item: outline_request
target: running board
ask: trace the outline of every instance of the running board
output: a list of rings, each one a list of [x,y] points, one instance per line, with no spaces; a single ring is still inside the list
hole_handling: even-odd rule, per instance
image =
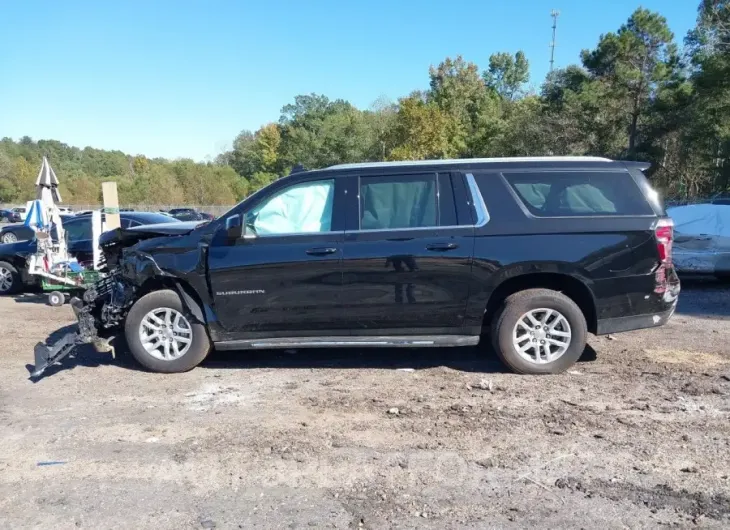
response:
[[[348,336],[334,337],[299,337],[268,339],[260,339],[240,340],[215,342],[215,349],[222,350],[313,348],[360,347],[398,347],[409,348],[473,346],[479,344],[480,336],[452,335],[425,335],[421,336],[374,336],[352,337]]]

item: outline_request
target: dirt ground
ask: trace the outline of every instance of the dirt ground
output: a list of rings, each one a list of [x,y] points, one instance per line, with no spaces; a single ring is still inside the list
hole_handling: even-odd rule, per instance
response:
[[[35,384],[28,379],[34,343],[73,321],[70,308],[47,308],[37,296],[0,299],[0,528],[370,528],[522,528],[528,526],[572,528],[728,527],[730,512],[730,287],[710,282],[685,283],[678,312],[665,328],[592,339],[581,362],[566,374],[544,378],[506,374],[490,353],[475,349],[402,351],[346,350],[212,354],[204,365],[186,374],[167,376],[142,372],[123,351],[116,360],[88,348]]]

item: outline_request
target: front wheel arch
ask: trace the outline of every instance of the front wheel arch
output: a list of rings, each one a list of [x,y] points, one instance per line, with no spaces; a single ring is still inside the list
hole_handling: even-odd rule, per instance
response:
[[[194,289],[188,284],[182,280],[173,277],[155,276],[145,281],[138,290],[137,298],[140,298],[149,293],[155,291],[168,289],[177,292],[181,299],[185,308],[196,321],[201,324],[206,325],[207,323],[204,313],[202,301]]]

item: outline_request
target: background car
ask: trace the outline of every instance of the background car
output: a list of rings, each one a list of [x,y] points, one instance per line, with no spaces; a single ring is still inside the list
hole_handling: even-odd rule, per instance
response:
[[[8,221],[12,222],[17,223],[24,221],[26,216],[26,208],[22,207],[14,208],[13,209]]]
[[[35,234],[33,229],[23,224],[13,224],[3,227],[0,231],[0,244],[8,244],[33,239]],[[61,219],[65,226],[67,221],[75,217],[72,215],[60,215]]]
[[[730,205],[714,202],[710,204],[697,204],[673,207],[667,208],[667,213],[674,221],[675,240],[673,261],[679,273],[686,275],[700,274],[705,275],[712,275],[725,280],[730,278]]]
[[[173,217],[181,221],[187,221],[210,220],[209,218],[197,211],[193,208],[176,208],[170,210],[167,213]]]
[[[27,287],[36,284],[37,278],[26,274],[26,259],[37,251],[37,244],[35,238],[27,240],[0,246],[0,295],[17,293]],[[91,216],[72,216],[64,224],[69,254],[82,264],[92,262],[93,256]],[[178,222],[162,214],[143,212],[126,212],[120,214],[122,227],[127,228],[137,226]]]
[[[10,217],[12,214],[12,210],[10,209],[0,209],[0,222],[7,221],[9,221]]]

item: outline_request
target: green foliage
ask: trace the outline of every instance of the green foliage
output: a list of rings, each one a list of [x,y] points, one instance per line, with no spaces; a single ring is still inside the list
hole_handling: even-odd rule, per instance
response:
[[[189,160],[169,161],[161,159],[152,160],[142,156],[130,156],[117,151],[107,151],[90,148],[78,149],[54,140],[41,140],[35,143],[30,137],[23,137],[17,143],[7,137],[0,140],[0,203],[22,203],[35,197],[35,183],[43,155],[47,156],[59,178],[61,195],[65,204],[99,204],[101,200],[101,182],[106,181],[117,181],[120,201],[125,204],[231,204],[245,196],[249,189],[247,182],[238,175],[231,166],[195,163]]]
[[[593,51],[583,50],[582,55],[583,63],[595,81],[603,85],[603,93],[612,103],[618,112],[615,117],[614,127],[624,127],[627,133],[627,150],[630,155],[635,154],[641,131],[642,122],[656,93],[664,84],[679,75],[677,49],[673,41],[674,37],[670,30],[664,17],[643,8],[638,8],[617,32],[601,36],[598,46]]]
[[[431,159],[450,157],[540,155],[595,155],[652,161],[651,179],[668,196],[682,197],[730,191],[730,0],[699,0],[697,25],[687,36],[681,55],[663,16],[643,8],[636,9],[618,30],[598,37],[595,48],[581,52],[581,63],[550,72],[537,95],[524,90],[529,78],[529,62],[522,51],[492,53],[485,71],[460,56],[445,59],[428,70],[428,90],[416,91],[394,103],[382,97],[364,111],[346,101],[317,94],[298,95],[281,109],[280,120],[253,131],[242,131],[233,141],[230,151],[220,154],[213,165],[184,160],[169,161],[89,148],[77,149],[54,140],[0,139],[0,201],[21,201],[33,196],[35,178],[42,155],[48,155],[60,179],[62,195],[67,202],[98,202],[101,180],[117,180],[123,202],[222,204],[232,203],[285,175],[297,164],[313,169],[344,162]]]
[[[397,123],[393,132],[397,147],[393,149],[390,156],[390,160],[413,160],[447,158],[455,156],[454,140],[459,134],[460,125],[454,116],[443,110],[434,102],[426,102],[417,94],[400,100]]]
[[[522,51],[518,51],[514,56],[504,52],[492,54],[489,59],[489,68],[484,74],[484,80],[488,87],[489,87],[505,99],[511,100],[520,95],[523,85],[527,83],[529,79],[529,63],[526,57]]]

